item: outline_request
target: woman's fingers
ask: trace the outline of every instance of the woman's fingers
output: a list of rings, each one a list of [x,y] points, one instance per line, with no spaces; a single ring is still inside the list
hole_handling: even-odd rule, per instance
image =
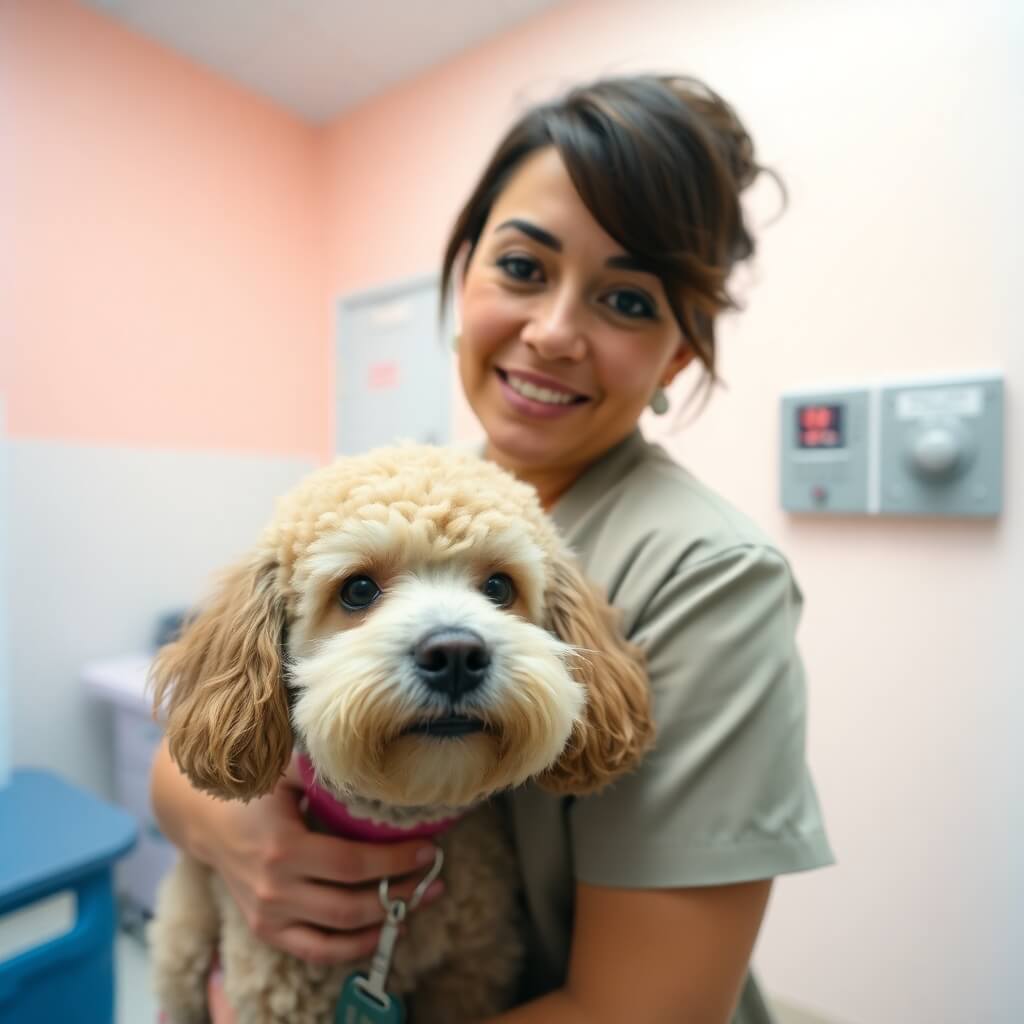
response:
[[[385,916],[377,885],[349,888],[312,883],[303,886],[295,908],[297,919],[324,929],[350,932],[381,924]],[[421,877],[412,877],[389,884],[389,898],[408,902]],[[443,893],[443,883],[437,879],[427,890],[423,898],[424,905],[436,899]]]
[[[300,923],[283,928],[278,934],[275,946],[300,959],[311,963],[329,965],[355,962],[371,956],[376,948],[381,928],[375,927],[347,932],[329,932]]]
[[[435,847],[428,841],[416,840],[399,843],[364,843],[307,831],[302,837],[298,848],[289,851],[289,860],[296,870],[309,879],[346,885],[356,885],[378,881],[383,878],[397,878],[417,872],[421,875],[435,862]]]

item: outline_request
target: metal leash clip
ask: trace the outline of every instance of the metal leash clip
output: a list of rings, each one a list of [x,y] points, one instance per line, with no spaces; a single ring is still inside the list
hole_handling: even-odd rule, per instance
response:
[[[435,853],[434,864],[416,887],[407,903],[401,899],[391,899],[389,895],[389,879],[381,879],[378,891],[380,901],[386,915],[385,920],[367,978],[356,976],[352,983],[360,992],[378,1002],[385,1011],[389,1009],[394,999],[385,988],[400,927],[408,913],[417,909],[430,885],[440,874],[444,860],[443,851],[438,848]]]

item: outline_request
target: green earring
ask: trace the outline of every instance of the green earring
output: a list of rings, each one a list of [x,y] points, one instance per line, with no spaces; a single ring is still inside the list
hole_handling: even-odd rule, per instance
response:
[[[658,387],[649,400],[649,407],[654,414],[660,416],[668,412],[669,408],[669,402],[664,388]]]

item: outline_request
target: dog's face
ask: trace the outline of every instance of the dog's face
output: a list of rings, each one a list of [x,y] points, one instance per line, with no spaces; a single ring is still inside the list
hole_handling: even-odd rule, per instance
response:
[[[456,544],[445,527],[450,513],[421,504],[378,523],[355,517],[344,521],[311,545],[295,566],[300,598],[288,642],[295,699],[292,718],[298,738],[326,783],[393,804],[463,804],[541,773],[557,759],[582,713],[586,697],[583,686],[573,678],[568,662],[572,652],[544,627],[547,558],[524,522],[510,518],[496,530],[468,528]]]
[[[646,679],[638,652],[620,638],[607,604],[582,580],[530,490],[490,463],[442,449],[405,447],[342,460],[312,476],[281,502],[277,515],[252,557],[228,578],[213,601],[159,657],[154,670],[157,704],[167,702],[170,751],[195,784],[220,795],[249,798],[273,787],[294,744],[308,753],[321,779],[337,791],[393,805],[461,806],[534,777],[558,792],[589,792],[635,764],[652,738]]]

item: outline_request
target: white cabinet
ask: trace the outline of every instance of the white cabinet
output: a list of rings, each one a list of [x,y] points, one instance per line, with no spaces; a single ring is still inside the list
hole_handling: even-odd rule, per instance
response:
[[[157,884],[174,862],[177,850],[160,832],[152,813],[149,798],[149,780],[153,757],[162,737],[162,730],[152,719],[150,698],[146,692],[146,682],[151,660],[150,655],[133,655],[86,665],[82,671],[82,679],[92,695],[110,703],[113,715],[115,744],[115,787],[117,801],[137,818],[140,835],[135,849],[117,866],[118,890],[133,909],[147,915],[152,913]]]

